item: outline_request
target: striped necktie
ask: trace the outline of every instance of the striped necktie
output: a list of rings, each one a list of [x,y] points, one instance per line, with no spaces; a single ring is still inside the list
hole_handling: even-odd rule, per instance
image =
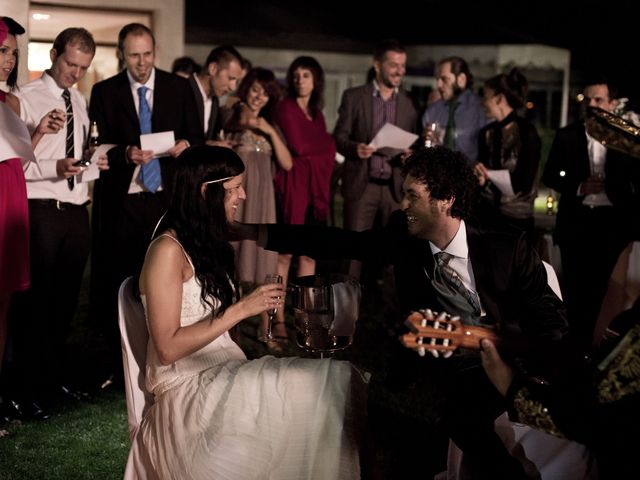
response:
[[[453,256],[446,252],[442,251],[435,254],[435,266],[432,284],[438,293],[439,297],[445,308],[452,310],[447,313],[463,317],[479,317],[481,314],[481,308],[478,296],[466,288],[460,278],[455,271],[449,264]]]
[[[73,108],[71,102],[69,89],[63,89],[62,96],[65,102],[66,114],[66,147],[65,154],[66,158],[74,158],[74,129]],[[74,176],[72,176],[67,179],[69,189],[73,191],[74,185]]]
[[[158,158],[153,158],[151,161],[141,167],[140,174],[140,179],[145,188],[149,191],[155,193],[161,185],[161,172]],[[139,100],[139,122],[141,134],[145,134],[152,133],[151,111],[146,98],[147,87],[142,86],[137,89]]]

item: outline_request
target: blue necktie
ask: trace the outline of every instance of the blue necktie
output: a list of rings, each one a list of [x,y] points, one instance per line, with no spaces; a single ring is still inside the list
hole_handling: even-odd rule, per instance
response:
[[[154,157],[151,161],[141,167],[140,175],[140,179],[145,188],[151,192],[156,192],[161,184],[161,174],[159,160]],[[138,88],[139,106],[139,115],[140,133],[145,134],[152,133],[151,112],[146,97],[147,87],[143,86]]]

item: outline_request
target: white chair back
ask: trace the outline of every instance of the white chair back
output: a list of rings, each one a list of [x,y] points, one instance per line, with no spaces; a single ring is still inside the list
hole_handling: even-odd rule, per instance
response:
[[[119,291],[118,300],[119,322],[123,359],[125,388],[127,407],[129,433],[132,440],[147,408],[153,404],[153,395],[148,392],[145,387],[145,370],[148,338],[149,338],[143,306],[139,298],[137,283],[137,277],[129,277],[123,281]]]

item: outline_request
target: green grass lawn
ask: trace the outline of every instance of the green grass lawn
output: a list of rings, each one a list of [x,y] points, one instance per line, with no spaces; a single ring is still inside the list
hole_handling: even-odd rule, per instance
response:
[[[129,447],[125,399],[121,391],[104,392],[89,402],[83,402],[71,407],[62,407],[56,410],[50,419],[40,422],[29,422],[19,425],[9,425],[10,437],[0,439],[0,478],[4,480],[33,479],[111,479],[122,478]]]

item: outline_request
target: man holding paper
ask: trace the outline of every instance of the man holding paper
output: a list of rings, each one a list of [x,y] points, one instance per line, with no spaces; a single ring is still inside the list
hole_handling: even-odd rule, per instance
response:
[[[156,224],[165,209],[171,174],[176,157],[191,143],[203,142],[203,135],[195,115],[196,107],[187,80],[155,68],[155,40],[150,28],[133,22],[123,27],[119,33],[117,55],[126,68],[116,75],[93,86],[90,103],[90,118],[97,123],[101,143],[115,145],[108,153],[110,170],[102,173],[95,186],[93,214],[94,253],[92,257],[91,316],[98,321],[110,345],[114,371],[121,369],[119,338],[117,323],[117,291],[123,279],[140,271],[147,245]]]
[[[412,142],[405,142],[400,149],[388,149],[388,144],[371,144],[372,139],[384,128],[383,135],[392,125],[412,134],[417,131],[417,113],[410,99],[400,86],[404,76],[407,56],[403,47],[396,40],[386,40],[379,44],[374,52],[373,65],[376,75],[371,83],[346,90],[343,95],[334,135],[339,153],[345,156],[342,180],[342,194],[344,198],[344,227],[358,232],[371,228],[377,215],[381,217],[382,223],[386,224],[391,212],[399,208],[402,197],[401,153],[406,153]],[[352,262],[350,273],[359,277],[360,264]]]

